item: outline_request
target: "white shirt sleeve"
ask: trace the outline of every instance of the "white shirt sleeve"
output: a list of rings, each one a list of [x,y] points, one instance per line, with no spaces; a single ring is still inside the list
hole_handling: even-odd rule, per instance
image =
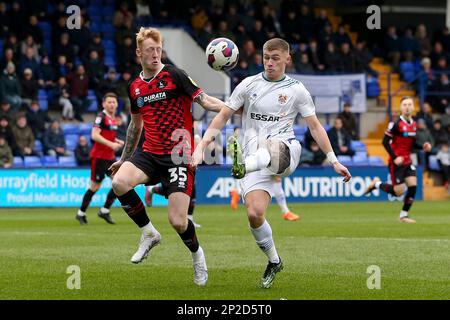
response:
[[[307,89],[302,85],[304,84],[300,84],[298,85],[297,94],[297,100],[296,102],[298,111],[304,119],[304,117],[306,117],[311,116],[315,114],[315,106],[311,96]]]
[[[237,110],[244,105],[245,101],[246,93],[246,89],[248,81],[247,82],[248,77],[239,83],[239,84],[233,91],[231,95],[227,100],[225,103],[228,107],[234,110]]]

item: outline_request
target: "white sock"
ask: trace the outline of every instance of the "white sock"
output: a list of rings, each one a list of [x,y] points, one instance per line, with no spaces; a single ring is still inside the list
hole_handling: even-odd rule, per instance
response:
[[[154,227],[150,221],[148,224],[143,227],[140,228],[143,234],[146,235],[153,236],[159,232],[154,228]]]
[[[266,255],[269,259],[270,262],[275,263],[279,263],[279,257],[277,252],[275,246],[272,236],[272,229],[266,219],[263,224],[259,227],[254,230],[251,226],[250,229],[255,239],[257,244],[260,248]]]
[[[286,199],[284,192],[282,188],[282,183],[277,181],[276,183],[275,181],[275,187],[274,189],[275,193],[275,197],[278,204],[283,214],[289,212],[289,210],[287,206]]]
[[[408,212],[403,210],[401,210],[400,214],[400,218],[403,218],[408,216]]]
[[[110,210],[104,207],[101,207],[100,210],[101,213],[105,214],[110,212]]]
[[[245,166],[246,172],[251,172],[259,170],[265,168],[269,165],[271,159],[270,154],[266,148],[259,148],[255,153],[250,155],[245,158]]]
[[[195,252],[191,252],[192,257],[193,259],[193,263],[195,263],[201,261],[201,259],[204,255],[204,254],[203,250],[201,246],[199,246],[198,250]]]
[[[379,189],[379,188],[382,183],[381,181],[377,181],[375,184],[375,188],[378,189]]]
[[[77,215],[80,216],[86,216],[86,213],[80,210],[78,210]]]

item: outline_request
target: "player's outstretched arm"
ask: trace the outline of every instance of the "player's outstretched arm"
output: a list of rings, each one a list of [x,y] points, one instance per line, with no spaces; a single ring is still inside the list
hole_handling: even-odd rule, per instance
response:
[[[133,154],[135,150],[141,134],[143,123],[142,116],[139,114],[131,114],[131,120],[127,130],[126,139],[125,145],[120,160],[119,160],[112,164],[109,170],[111,170],[111,174],[114,175],[119,169],[123,162],[129,159]]]
[[[224,102],[217,98],[210,96],[203,92],[202,92],[196,96],[194,100],[196,102],[200,105],[205,109],[209,111],[216,112],[220,112],[223,107],[225,106]]]
[[[327,156],[328,161],[333,165],[335,171],[342,176],[344,176],[344,182],[348,182],[351,178],[351,175],[349,171],[346,167],[339,163],[334,153],[329,139],[327,134],[325,130],[318,119],[316,115],[313,115],[305,118],[306,121],[312,136],[317,143],[320,148]]]
[[[205,133],[202,139],[198,144],[196,148],[192,157],[191,165],[196,166],[202,162],[203,158],[203,154],[205,149],[207,145],[213,141],[214,139],[221,131],[227,122],[231,117],[235,111],[225,105],[220,111],[213,119]]]

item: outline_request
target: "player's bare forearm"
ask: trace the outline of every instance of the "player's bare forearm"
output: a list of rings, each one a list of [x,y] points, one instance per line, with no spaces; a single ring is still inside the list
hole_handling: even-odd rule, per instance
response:
[[[132,116],[132,120],[131,120],[127,130],[126,139],[126,140],[122,154],[121,159],[121,161],[125,161],[129,159],[133,154],[136,148],[138,141],[139,141],[142,129],[142,119],[135,116]]]
[[[306,121],[312,136],[317,143],[320,149],[326,154],[333,151],[330,141],[327,134],[325,130],[315,115],[308,117],[305,118]]]
[[[110,141],[106,139],[102,136],[101,135],[101,130],[98,128],[93,128],[91,135],[92,140],[93,140],[96,142],[106,146],[111,147],[111,141]]]
[[[213,119],[205,133],[201,141],[198,145],[203,151],[209,143],[213,141],[218,132],[220,132],[223,128],[234,112],[234,110],[230,108],[225,105],[225,106]]]
[[[217,98],[208,95],[203,92],[202,92],[193,100],[196,102],[200,105],[205,109],[209,111],[216,112],[220,112],[221,109],[225,106],[224,102]]]

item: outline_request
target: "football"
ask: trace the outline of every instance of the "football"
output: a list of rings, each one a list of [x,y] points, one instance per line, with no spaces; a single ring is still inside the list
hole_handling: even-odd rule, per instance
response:
[[[227,38],[216,38],[209,43],[206,49],[206,53],[207,61],[210,67],[217,71],[225,71],[230,70],[235,67],[238,61],[239,55],[239,50],[237,46],[234,42]]]

